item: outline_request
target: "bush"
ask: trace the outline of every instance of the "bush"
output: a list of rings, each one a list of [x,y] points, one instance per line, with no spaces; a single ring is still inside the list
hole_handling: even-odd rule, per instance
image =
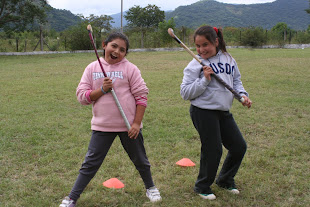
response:
[[[297,44],[309,44],[310,42],[310,32],[299,32],[301,33],[296,33],[296,35],[295,40]]]
[[[87,22],[83,22],[75,26],[74,26],[64,32],[64,36],[66,37],[66,41],[67,47],[71,49],[72,50],[88,50],[92,49],[91,43],[89,38],[88,33],[86,29],[88,24]]]
[[[224,39],[226,43],[226,44],[233,45],[238,45],[240,44],[241,34],[242,34],[240,30],[240,29],[233,27],[225,27],[223,31]]]
[[[261,46],[267,42],[267,41],[264,34],[266,33],[262,27],[250,27],[242,32],[241,39],[241,45],[254,47]]]

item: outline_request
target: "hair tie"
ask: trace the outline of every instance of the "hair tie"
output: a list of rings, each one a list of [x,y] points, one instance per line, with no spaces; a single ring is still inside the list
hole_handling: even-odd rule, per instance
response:
[[[218,28],[214,27],[213,27],[216,32],[217,35],[218,33]]]

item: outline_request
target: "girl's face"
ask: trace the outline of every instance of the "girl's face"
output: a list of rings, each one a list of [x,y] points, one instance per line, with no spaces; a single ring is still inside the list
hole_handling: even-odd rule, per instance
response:
[[[218,38],[216,38],[215,44],[213,44],[208,40],[207,40],[205,36],[199,35],[197,35],[195,39],[196,50],[199,55],[204,59],[207,59],[216,55],[217,53],[217,49],[216,49],[218,45]]]
[[[126,45],[125,41],[119,38],[117,38],[113,40],[106,45],[103,42],[103,48],[105,51],[105,56],[104,58],[107,63],[111,64],[115,64],[121,61],[126,55]]]

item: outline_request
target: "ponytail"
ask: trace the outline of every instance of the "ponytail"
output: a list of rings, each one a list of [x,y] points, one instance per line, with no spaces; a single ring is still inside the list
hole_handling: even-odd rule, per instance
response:
[[[208,26],[202,26],[195,31],[194,36],[194,42],[195,40],[197,35],[202,36],[203,36],[209,41],[213,44],[215,44],[216,40],[217,37],[219,43],[217,49],[217,51],[220,50],[223,52],[227,52],[226,48],[226,44],[223,38],[223,33],[221,28],[219,28]]]
[[[221,50],[223,52],[227,52],[226,48],[226,44],[224,40],[222,29],[223,28],[219,28],[218,31],[218,33],[217,34],[219,43],[218,47],[220,51]]]

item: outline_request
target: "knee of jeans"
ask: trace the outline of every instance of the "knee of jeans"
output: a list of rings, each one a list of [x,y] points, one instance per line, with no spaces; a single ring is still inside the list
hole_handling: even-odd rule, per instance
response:
[[[247,146],[247,145],[244,141],[244,143],[238,146],[238,150],[236,151],[235,152],[235,153],[241,155],[239,156],[244,156],[245,152],[246,154]]]
[[[215,146],[214,146],[216,151],[218,155],[222,156],[223,150],[222,144],[220,144]]]
[[[219,157],[221,157],[223,153],[223,151],[222,147],[216,149],[217,151],[217,155],[218,153]]]
[[[90,150],[87,151],[89,152],[87,152],[84,160],[82,164],[82,169],[88,169],[95,170],[99,169],[99,168],[101,165],[103,160],[99,155],[95,153]]]
[[[148,161],[142,161],[144,162],[138,161],[138,162],[133,160],[133,163],[138,171],[146,171],[150,170],[151,165],[150,164]]]
[[[91,178],[95,176],[95,175],[99,169],[101,165],[97,163],[85,162],[84,162],[81,167],[79,171],[82,174],[86,176],[91,177]]]
[[[243,151],[244,155],[247,150],[247,143],[245,141],[244,143],[241,147],[242,153]]]
[[[88,150],[85,156],[83,163],[83,165],[88,162],[94,157],[95,157],[95,153],[90,150]]]
[[[138,171],[141,172],[149,171],[150,170],[150,166],[148,165],[142,165],[138,166],[135,166]]]

